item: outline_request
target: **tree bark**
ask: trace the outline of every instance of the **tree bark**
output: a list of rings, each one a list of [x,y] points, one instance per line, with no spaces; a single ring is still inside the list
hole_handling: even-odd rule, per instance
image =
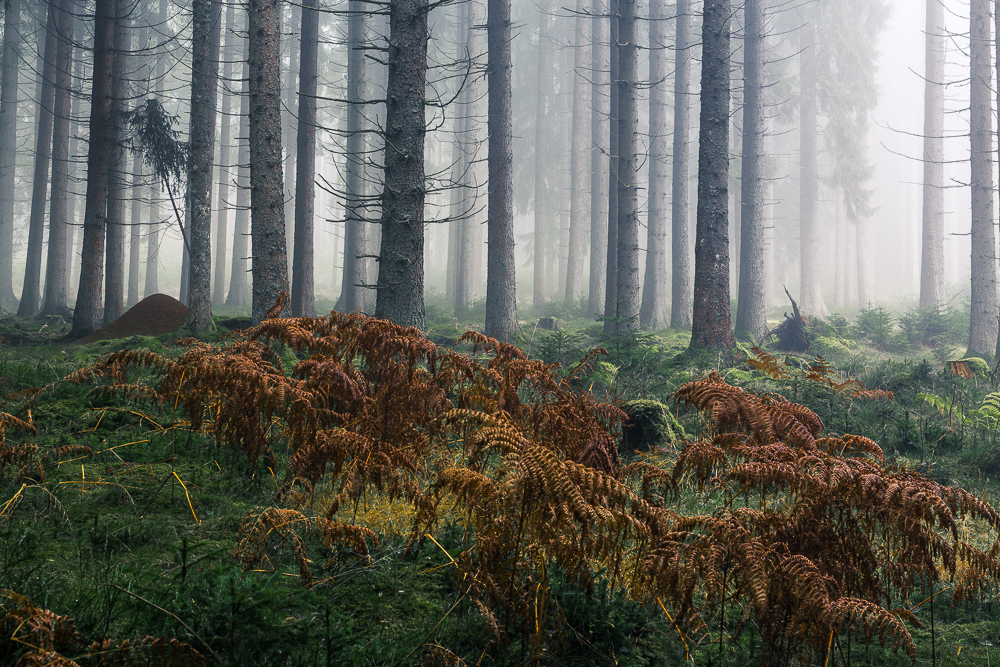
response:
[[[363,0],[350,0],[348,7],[348,70],[347,74],[348,102],[346,126],[347,130],[345,196],[345,230],[343,272],[341,294],[335,309],[344,312],[371,312],[371,302],[368,286],[369,282],[368,261],[365,255],[369,254],[367,226],[365,211],[366,201],[366,187],[365,162],[368,158],[367,121],[362,107],[368,96],[364,49],[366,44],[366,21]]]
[[[667,58],[666,3],[653,2],[650,7],[649,86],[649,160],[646,264],[640,318],[642,329],[653,330],[665,328],[669,323],[667,303],[666,265],[667,237],[668,152],[667,145],[669,130],[667,123]]]
[[[192,0],[193,30],[190,138],[187,199],[189,226],[190,280],[188,324],[192,332],[198,332],[211,325],[211,246],[213,167],[215,151],[222,3],[217,0]]]
[[[605,298],[607,259],[607,227],[609,174],[610,130],[610,75],[608,29],[607,7],[602,0],[594,0],[592,26],[591,89],[592,93],[591,126],[591,185],[590,268],[588,298],[588,312],[596,315],[603,312]]]
[[[547,147],[547,121],[548,103],[553,77],[551,59],[551,43],[549,37],[549,26],[550,20],[547,0],[541,0],[538,7],[539,15],[538,45],[535,87],[536,93],[535,105],[534,168],[534,217],[533,240],[533,284],[532,305],[536,308],[542,307],[547,298],[547,279],[546,272],[548,256],[548,227],[551,223],[547,205],[549,194],[546,174],[550,166],[546,161]]]
[[[587,133],[589,120],[587,116],[588,64],[589,57],[588,46],[590,19],[584,16],[589,4],[586,0],[576,0],[575,36],[572,77],[572,106],[570,160],[570,215],[565,298],[574,302],[583,296],[587,248],[586,214],[587,210]]]
[[[243,85],[240,97],[240,116],[239,135],[240,139],[237,161],[237,188],[230,282],[225,306],[242,309],[249,306],[247,278],[248,241],[250,236],[250,193],[249,110],[250,106],[249,83],[249,49],[248,40],[244,39],[242,78]],[[249,14],[245,14],[245,33],[248,33],[250,24]]]
[[[18,316],[34,316],[40,307],[41,293],[41,267],[51,152],[56,51],[58,38],[55,25],[57,9],[55,3],[49,3],[46,22],[39,36],[37,73],[40,77],[37,83],[37,110],[35,132],[35,142],[31,205],[29,219],[26,262],[21,296],[17,312]]]
[[[147,246],[144,287],[143,292],[145,297],[159,292],[158,280],[161,214],[162,204],[153,197],[155,186],[151,186],[150,210],[149,212],[150,220],[147,233]],[[163,47],[170,37],[164,36],[160,40],[155,56],[156,62],[154,69],[155,85],[155,94],[158,100],[163,101],[164,87],[164,79],[166,68],[166,51]],[[162,26],[166,24],[168,13],[168,0],[159,0],[157,24]]]
[[[108,198],[108,171],[111,148],[112,104],[111,70],[113,57],[115,12],[116,0],[97,0],[95,10],[93,79],[92,83],[87,178],[80,277],[71,335],[72,339],[82,337],[100,328],[102,324],[101,309],[105,238],[107,221],[105,215]]]
[[[17,131],[18,72],[21,53],[20,15],[21,11],[21,0],[5,0],[3,53],[0,68],[2,79],[0,86],[0,308],[7,310],[17,309],[18,301],[13,292],[13,246],[14,224],[15,174]]]
[[[800,202],[799,206],[800,232],[800,298],[802,312],[825,318],[829,313],[823,300],[820,281],[820,234],[816,217],[816,210],[818,195],[817,142],[817,126],[818,106],[816,36],[815,27],[811,22],[802,27],[802,39],[800,59],[801,98],[800,107]]]
[[[258,324],[278,301],[280,294],[288,294],[288,274],[284,215],[282,161],[279,37],[280,7],[278,0],[249,0],[249,147],[253,272],[252,321]]]
[[[502,341],[511,341],[516,330],[516,295],[513,220],[513,176],[511,88],[511,13],[510,0],[488,0],[487,7],[488,62],[487,67],[488,101],[488,233],[487,282],[485,334]]]
[[[385,130],[384,187],[382,195],[381,240],[376,305],[376,316],[404,326],[424,327],[423,283],[424,279],[424,140],[426,131],[424,106],[427,63],[427,24],[428,0],[392,0],[390,4],[390,33],[388,51],[388,74]]]
[[[673,157],[671,221],[672,239],[671,300],[671,327],[688,328],[692,323],[692,278],[691,271],[689,191],[690,111],[689,86],[692,42],[690,33],[691,27],[690,0],[678,0],[677,8],[675,48],[674,114]]]
[[[944,263],[944,104],[945,88],[944,69],[947,50],[947,34],[944,21],[944,7],[941,0],[926,0],[924,100],[923,161],[924,176],[923,180],[922,237],[919,304],[921,308],[941,307],[945,306]]]
[[[619,57],[619,28],[618,24],[619,0],[610,0],[610,19],[609,28],[610,54],[609,61],[610,83],[610,112],[608,191],[607,238],[604,315],[603,332],[607,335],[618,331],[617,313],[618,309],[617,285],[618,239],[618,204],[619,137],[619,90],[620,86]]]
[[[232,86],[234,63],[236,56],[236,43],[239,38],[236,23],[236,3],[231,3],[227,6],[225,22],[225,39],[222,57],[222,69],[223,91],[220,112],[221,116],[219,146],[219,171],[213,275],[212,307],[222,306],[226,299],[226,263],[230,248],[228,243],[229,229],[229,212],[231,208],[229,188],[232,175]]]
[[[457,228],[454,297],[456,318],[465,319],[472,304],[475,292],[476,270],[475,253],[480,250],[476,243],[477,222],[474,207],[476,186],[473,177],[475,167],[472,159],[476,146],[475,121],[478,115],[477,108],[478,92],[475,85],[477,79],[474,75],[464,82],[460,105],[463,110],[461,118],[461,133],[456,137],[457,165],[459,170],[457,179],[453,179],[453,193],[458,199],[452,201],[452,215],[458,215]],[[475,3],[463,3],[464,11],[460,13],[460,19],[464,24],[460,31],[460,48],[465,55],[459,55],[471,59],[474,68],[477,51]]]
[[[990,30],[990,0],[972,0],[970,8],[970,46],[971,68],[970,95],[971,195],[971,310],[969,340],[967,355],[991,359],[995,353],[998,335],[997,316],[998,306],[996,276],[995,235],[993,225],[992,126]]]
[[[764,88],[765,44],[765,17],[763,0],[746,0],[744,6],[744,61],[741,206],[740,227],[740,263],[737,312],[735,329],[737,337],[759,342],[767,332],[765,311],[764,214],[764,177],[763,170],[765,127],[763,95]]]
[[[728,208],[730,85],[730,38],[731,4],[729,0],[705,0],[702,36],[701,110],[700,114],[698,192],[694,292],[691,349],[730,349],[735,345],[730,316]]]
[[[617,172],[618,206],[617,239],[618,243],[617,274],[617,306],[615,315],[621,329],[638,329],[640,304],[639,251],[638,170],[639,163],[638,146],[638,111],[636,101],[637,74],[636,11],[636,0],[619,0],[619,24],[618,47],[619,53],[618,118],[618,168]]]
[[[53,103],[52,168],[49,227],[45,283],[45,294],[41,312],[43,315],[68,316],[67,281],[67,232],[69,228],[67,213],[70,157],[69,148],[72,74],[71,69],[72,44],[74,23],[71,0],[59,0],[54,33],[59,36],[55,60],[55,93]]]
[[[125,245],[125,202],[126,190],[123,115],[127,108],[128,85],[126,70],[129,47],[129,6],[126,0],[116,0],[113,42],[111,113],[112,124],[109,149],[107,211],[104,323],[108,324],[118,319],[124,311]]]
[[[293,249],[292,295],[291,305],[293,316],[315,317],[313,225],[315,196],[316,112],[318,41],[319,13],[316,9],[318,0],[303,0],[301,11],[301,23],[298,122],[296,148],[295,234]]]

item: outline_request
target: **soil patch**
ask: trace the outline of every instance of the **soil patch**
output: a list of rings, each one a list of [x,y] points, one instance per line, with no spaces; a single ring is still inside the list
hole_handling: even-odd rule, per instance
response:
[[[169,295],[155,294],[144,299],[123,314],[120,318],[100,329],[80,339],[84,343],[141,335],[155,336],[178,331],[185,322],[189,309],[183,304]]]

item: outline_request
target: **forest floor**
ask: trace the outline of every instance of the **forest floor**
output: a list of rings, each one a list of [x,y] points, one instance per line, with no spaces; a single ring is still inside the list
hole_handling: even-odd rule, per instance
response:
[[[182,402],[152,404],[104,392],[64,378],[119,350],[145,350],[174,359],[182,352],[175,335],[136,336],[85,343],[65,341],[59,325],[13,318],[0,321],[0,410],[33,425],[35,432],[20,432],[9,423],[0,458],[0,664],[12,664],[35,648],[58,651],[79,665],[155,663],[137,648],[131,663],[120,652],[124,639],[148,648],[156,637],[175,638],[199,652],[209,665],[387,665],[448,664],[449,652],[471,665],[752,665],[763,660],[751,631],[737,640],[725,635],[724,618],[709,618],[702,634],[680,632],[656,603],[642,604],[606,587],[591,591],[553,571],[550,598],[562,620],[544,654],[514,631],[506,643],[492,642],[474,606],[460,596],[455,565],[470,535],[461,517],[449,516],[404,559],[415,508],[374,491],[338,515],[373,531],[378,540],[365,560],[344,546],[304,545],[317,578],[305,587],[300,562],[277,544],[252,567],[236,560],[248,515],[282,503],[274,499],[288,461],[276,446],[278,469],[248,468],[244,453],[220,446],[210,430],[194,428]],[[678,408],[671,395],[679,387],[716,369],[729,384],[760,392],[778,393],[815,411],[829,433],[866,435],[879,443],[891,465],[906,466],[944,484],[961,487],[1000,508],[1000,393],[984,365],[972,363],[972,378],[953,375],[945,362],[957,358],[962,336],[959,319],[928,316],[936,334],[883,312],[870,311],[853,325],[842,318],[813,324],[814,347],[830,365],[830,377],[855,379],[866,388],[893,391],[893,401],[857,402],[805,377],[816,357],[769,351],[790,371],[783,381],[765,377],[745,363],[755,353],[744,345],[726,356],[688,355],[686,331],[606,334],[575,305],[555,304],[522,322],[519,345],[529,356],[569,368],[593,347],[605,347],[581,388],[618,405],[641,400],[661,402],[673,418],[665,432],[695,439],[705,424],[698,412]],[[895,602],[912,610],[923,626],[910,625],[918,665],[987,665],[1000,656],[1000,607],[995,586],[976,603],[950,604],[947,581],[931,592]],[[910,658],[855,634],[840,638],[821,664],[906,665]],[[461,323],[434,306],[428,307],[428,339],[450,346],[477,317]],[[630,457],[662,466],[675,460],[680,443],[667,437],[645,443]],[[320,513],[331,501],[329,489],[321,486],[297,511]],[[557,330],[538,327],[540,314],[559,319]],[[39,630],[34,620],[43,618],[66,632]],[[694,495],[677,498],[678,507],[699,502]],[[280,350],[289,371],[297,357]]]

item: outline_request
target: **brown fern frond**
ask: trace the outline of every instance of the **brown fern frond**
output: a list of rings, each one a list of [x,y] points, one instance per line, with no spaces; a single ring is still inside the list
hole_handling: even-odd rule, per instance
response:
[[[208,664],[201,653],[191,646],[174,638],[169,639],[148,636],[140,638],[118,642],[107,640],[92,643],[88,649],[87,654],[94,664],[106,667],[203,667]]]
[[[787,364],[780,364],[774,356],[758,347],[751,347],[754,357],[749,357],[746,362],[748,366],[765,374],[774,379],[780,380],[787,379],[791,374],[786,370]]]

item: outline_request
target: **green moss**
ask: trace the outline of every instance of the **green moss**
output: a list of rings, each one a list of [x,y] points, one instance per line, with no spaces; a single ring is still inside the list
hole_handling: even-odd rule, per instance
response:
[[[962,361],[968,364],[969,367],[975,375],[982,377],[988,376],[991,370],[988,362],[981,358],[977,357],[966,357],[960,361]]]
[[[624,402],[620,407],[627,414],[627,419],[623,426],[621,449],[625,454],[638,450],[645,451],[655,446],[681,439],[685,435],[683,427],[678,423],[667,406],[655,400],[641,399]]]
[[[820,355],[829,360],[838,360],[845,359],[851,355],[852,351],[844,342],[836,338],[820,336],[813,339],[811,346],[811,351],[813,354]]]

